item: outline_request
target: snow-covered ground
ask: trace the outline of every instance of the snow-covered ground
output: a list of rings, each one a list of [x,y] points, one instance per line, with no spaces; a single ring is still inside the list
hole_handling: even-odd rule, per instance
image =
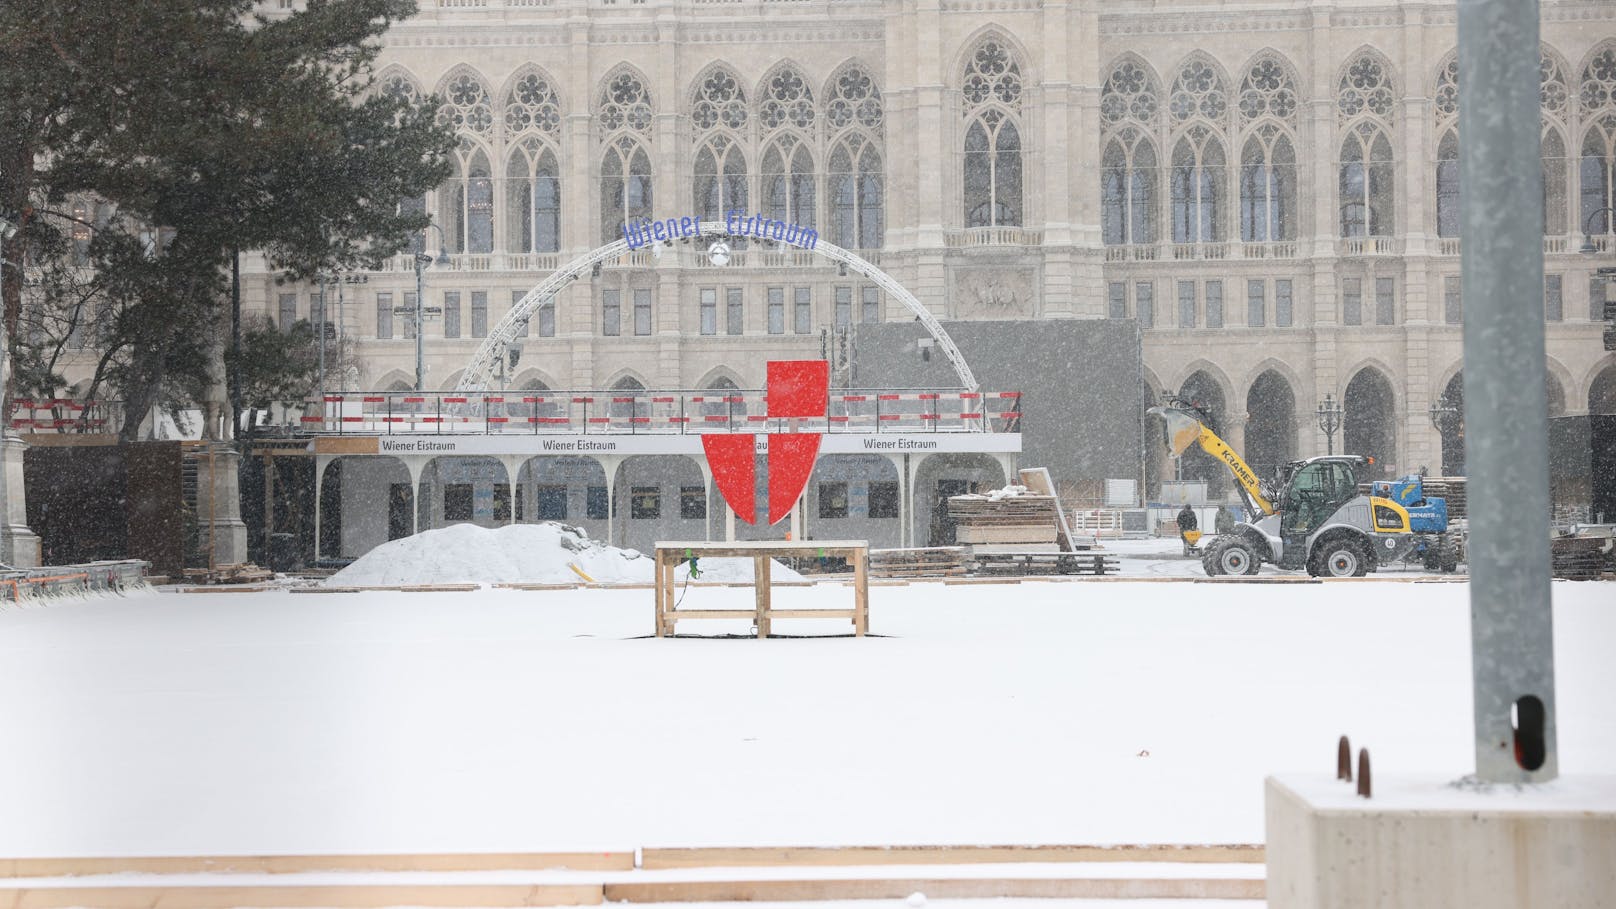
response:
[[[1372,750],[1377,780],[1408,772],[1458,776],[1472,769],[1467,585],[1350,583],[1267,585],[1064,581],[998,585],[919,584],[871,589],[871,639],[653,639],[651,590],[188,594],[156,592],[0,612],[0,856],[633,849],[637,846],[1262,842],[1262,779],[1270,772],[1331,772],[1339,733]],[[1616,774],[1616,584],[1554,584],[1560,767],[1564,774]],[[746,588],[690,587],[681,608],[745,607],[753,593]],[[777,589],[774,604],[826,606],[852,596],[846,586]],[[842,634],[851,629],[829,620],[776,621],[777,633]],[[745,633],[744,623],[710,622],[710,631]]]

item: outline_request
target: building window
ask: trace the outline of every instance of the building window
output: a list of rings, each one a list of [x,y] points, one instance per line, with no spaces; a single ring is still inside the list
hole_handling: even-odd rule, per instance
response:
[[[439,190],[440,222],[444,227],[444,237],[451,253],[487,254],[493,251],[493,179],[487,155],[479,148],[467,142],[468,151],[451,155],[454,170],[448,183]]]
[[[815,227],[815,188],[816,179],[814,163],[807,146],[787,132],[770,145],[763,158],[762,185],[765,213],[775,220],[798,224],[810,229]],[[801,85],[800,79],[793,74],[783,73],[770,82],[785,81],[793,85]],[[810,97],[805,108],[812,110]]]
[[[1021,103],[1022,79],[1018,63],[1002,43],[990,38],[979,45],[965,71],[962,92],[969,121],[964,140],[963,189],[965,226],[970,228],[1023,224],[1022,143],[1014,117]]]
[[[416,317],[422,315],[417,309],[418,299],[415,292],[404,292],[403,297],[403,307],[407,314],[403,323],[403,338],[408,339],[415,339],[420,326]]]
[[[538,485],[536,489],[536,516],[538,520],[566,520],[568,516],[568,487],[564,485]]]
[[[1275,323],[1277,327],[1292,327],[1294,315],[1293,292],[1293,285],[1291,279],[1275,279],[1275,300],[1276,304]]]
[[[899,517],[900,506],[899,495],[899,483],[895,481],[871,481],[868,487],[868,516],[873,519],[894,519]]]
[[[769,287],[767,291],[767,324],[769,334],[783,334],[785,330],[785,289],[781,287]]]
[[[486,338],[488,334],[488,295],[486,291],[473,291],[470,296],[471,314],[471,338]]]
[[[506,175],[506,205],[509,219],[506,249],[513,253],[545,253],[558,251],[560,227],[559,171],[556,156],[551,148],[537,137],[530,135],[517,143],[508,160]],[[549,94],[548,112],[559,125],[559,114],[554,109],[554,95],[542,81],[531,74],[518,83],[516,91],[534,87],[534,82]],[[507,120],[511,117],[514,108],[507,107]]]
[[[794,332],[800,334],[810,333],[812,329],[812,289],[808,287],[798,287],[794,289]]]
[[[705,519],[707,515],[707,496],[705,488],[701,486],[682,486],[680,492],[680,515],[682,519]]]
[[[1247,323],[1248,327],[1264,327],[1266,318],[1266,286],[1264,281],[1259,279],[1248,280],[1248,312]]]
[[[880,153],[862,134],[854,133],[837,143],[831,155],[828,175],[832,238],[837,245],[853,249],[879,249],[883,242],[884,220],[884,178]]]
[[[715,335],[717,331],[717,288],[702,288],[699,292],[700,322],[700,335]]]
[[[1559,133],[1553,127],[1546,127],[1541,144],[1541,155],[1544,184],[1544,231],[1546,235],[1559,235],[1565,233],[1567,209],[1566,201],[1567,165],[1565,144]],[[1562,85],[1560,91],[1565,91]]]
[[[1605,321],[1606,317],[1604,311],[1607,298],[1607,279],[1596,275],[1589,279],[1589,317],[1590,321],[1597,322]]]
[[[1136,61],[1124,60],[1113,69],[1102,87],[1100,117],[1107,134],[1101,161],[1102,239],[1108,245],[1155,243],[1155,224],[1157,155],[1148,137],[1159,130],[1162,107],[1159,89],[1152,75]]]
[[[608,289],[603,291],[602,300],[602,335],[610,337],[621,335],[621,291]]]
[[[601,182],[602,242],[611,242],[626,237],[626,224],[651,217],[653,197],[650,159],[637,141],[624,135],[609,147],[603,157]]]
[[[1462,324],[1462,281],[1459,275],[1449,275],[1443,279],[1444,322],[1448,324]]]
[[[1196,328],[1196,310],[1195,285],[1193,281],[1179,281],[1177,285],[1178,295],[1178,327],[1183,328]]]
[[[659,519],[661,512],[660,506],[661,494],[660,487],[654,486],[632,486],[631,491],[631,519]]]
[[[1376,300],[1376,325],[1390,325],[1395,324],[1395,283],[1393,278],[1389,277],[1376,278],[1375,286]]]
[[[460,293],[456,291],[447,291],[443,293],[442,315],[445,338],[459,338],[461,334],[461,310]]]
[[[610,518],[609,507],[609,499],[606,486],[602,485],[598,486],[590,485],[586,491],[586,518],[594,520],[603,520]]]
[[[749,208],[747,166],[742,150],[725,133],[718,133],[705,143],[696,158],[694,174],[695,205],[702,219],[720,222],[725,220],[725,212],[738,209],[745,210]],[[722,79],[734,84],[732,78],[720,71],[707,80]]]
[[[391,339],[393,335],[393,305],[391,293],[381,292],[376,295],[376,338],[381,339]]]
[[[1460,199],[1458,138],[1456,129],[1450,129],[1443,136],[1438,146],[1436,180],[1436,211],[1438,236],[1445,238],[1459,237],[1460,233],[1459,208]]]
[[[1210,329],[1221,329],[1224,323],[1223,300],[1223,284],[1221,280],[1210,280],[1205,283],[1205,305],[1206,327]]]
[[[1193,130],[1191,134],[1180,139],[1173,149],[1170,189],[1171,193],[1172,227],[1173,243],[1213,242],[1223,240],[1223,190],[1226,162],[1222,144],[1207,131]]]
[[[634,335],[639,336],[649,336],[652,331],[652,295],[650,289],[634,289],[633,294],[634,320]]]
[[[450,483],[443,486],[443,518],[446,522],[453,521],[471,521],[473,516],[474,488],[470,483]]]
[[[1269,124],[1247,140],[1243,148],[1240,175],[1240,220],[1241,240],[1248,242],[1289,241],[1295,237],[1296,167],[1294,150],[1288,137]]]
[[[818,516],[822,519],[846,518],[848,514],[848,482],[821,482],[818,489]]]
[[[1153,286],[1150,282],[1137,282],[1135,290],[1135,300],[1136,316],[1142,328],[1153,328],[1154,315]]]
[[[555,304],[552,300],[544,302],[538,309],[539,337],[554,337],[556,333]]]
[[[533,315],[531,312],[528,317],[521,322],[517,327],[517,332],[518,336],[531,336],[531,331],[532,327],[531,322]],[[511,311],[515,311],[526,295],[526,291],[520,290],[511,290]]]
[[[1342,324],[1355,326],[1362,324],[1362,280],[1357,278],[1348,278],[1343,280],[1342,303]]]
[[[278,318],[279,326],[283,331],[289,331],[297,320],[297,294],[279,294],[279,314]]]
[[[1108,285],[1108,316],[1112,319],[1124,319],[1128,317],[1126,297],[1126,284],[1122,282],[1113,282]]]
[[[742,335],[744,328],[743,292],[741,288],[726,288],[726,333],[730,335]]]
[[[1393,232],[1394,172],[1391,146],[1385,134],[1371,124],[1363,123],[1343,142],[1339,180],[1342,237],[1389,236]]]
[[[862,303],[861,322],[868,324],[879,323],[881,319],[880,294],[879,288],[875,286],[865,286],[861,288],[862,294]]]
[[[1544,279],[1544,297],[1545,317],[1546,321],[1555,322],[1564,321],[1564,312],[1562,290],[1562,275],[1546,275]]]
[[[849,286],[835,286],[834,291],[834,323],[837,329],[842,329],[847,327],[852,323],[853,289]]]

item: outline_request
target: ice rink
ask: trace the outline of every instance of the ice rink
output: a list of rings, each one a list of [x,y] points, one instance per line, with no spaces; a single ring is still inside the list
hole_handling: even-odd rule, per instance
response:
[[[653,846],[1263,842],[1262,780],[1268,772],[1332,771],[1337,735],[1372,749],[1376,774],[1469,772],[1472,762],[1467,585],[1408,580],[1301,584],[1073,581],[872,587],[870,639],[653,639],[650,589],[329,594],[156,592],[0,611],[0,856],[623,849]],[[1616,774],[1616,584],[1554,583],[1560,768],[1563,774]],[[692,586],[684,608],[745,607],[749,588]],[[826,585],[777,589],[776,606],[840,603],[851,589]],[[842,622],[776,621],[777,634],[846,634]],[[687,622],[680,632],[746,633],[741,624]]]

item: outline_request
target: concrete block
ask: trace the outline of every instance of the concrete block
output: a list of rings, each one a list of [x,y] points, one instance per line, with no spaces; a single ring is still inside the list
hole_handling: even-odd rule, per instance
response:
[[[1376,774],[1373,799],[1358,798],[1353,785],[1322,776],[1270,777],[1266,782],[1267,904],[1273,909],[1599,909],[1616,906],[1616,777],[1563,777],[1548,784],[1493,786],[1484,790],[1458,786],[1444,777],[1388,777]]]

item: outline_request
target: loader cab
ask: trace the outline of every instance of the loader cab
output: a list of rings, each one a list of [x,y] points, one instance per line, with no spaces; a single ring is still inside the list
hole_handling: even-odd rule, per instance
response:
[[[1357,482],[1358,468],[1363,459],[1356,457],[1324,457],[1290,464],[1279,505],[1281,537],[1288,543],[1311,534],[1349,501],[1358,495]]]

